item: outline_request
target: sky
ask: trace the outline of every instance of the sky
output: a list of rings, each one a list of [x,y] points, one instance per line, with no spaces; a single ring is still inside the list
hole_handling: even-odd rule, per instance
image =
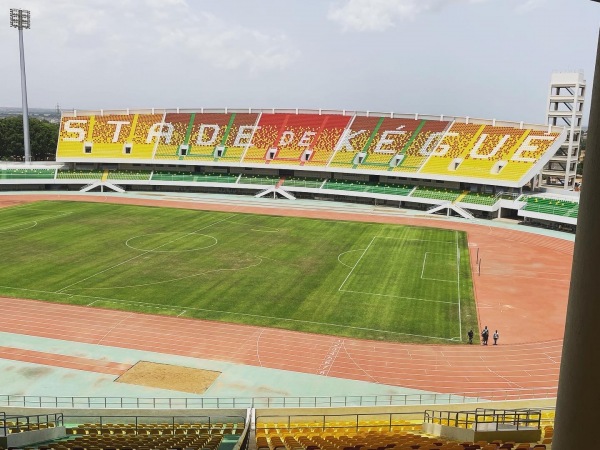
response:
[[[0,0],[0,106],[21,106],[18,31],[8,26],[9,8],[31,9],[31,29],[24,32],[29,107],[76,109],[171,108],[283,108],[336,109],[459,116],[544,123],[550,73],[583,70],[589,87],[583,123],[587,122],[600,20],[600,4],[587,0],[117,0]]]

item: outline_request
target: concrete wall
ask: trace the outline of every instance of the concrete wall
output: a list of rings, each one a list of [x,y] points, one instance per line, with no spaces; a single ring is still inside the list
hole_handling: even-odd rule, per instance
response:
[[[191,417],[208,416],[215,419],[216,421],[225,416],[239,416],[242,420],[246,418],[247,410],[238,408],[239,409],[89,409],[53,408],[36,408],[6,407],[1,410],[8,416],[13,415],[36,415],[52,413],[62,413],[64,416],[64,422],[70,424],[76,422],[80,423],[85,422],[96,422],[98,417],[112,417],[122,421],[132,420],[136,417],[163,418],[178,416],[183,416],[180,423],[188,422],[183,417]],[[87,416],[90,420],[85,419]]]
[[[66,436],[66,431],[65,427],[57,427],[11,434],[5,436],[0,436],[0,447],[6,448],[15,447],[21,447],[30,445],[41,442],[58,439],[62,438]]]
[[[438,424],[424,423],[422,427],[424,433],[442,437],[452,440],[459,441],[468,441],[472,442],[483,441],[491,442],[497,440],[519,442],[538,442],[541,438],[541,429],[530,430],[504,430],[482,431],[476,431],[472,429],[453,427]]]

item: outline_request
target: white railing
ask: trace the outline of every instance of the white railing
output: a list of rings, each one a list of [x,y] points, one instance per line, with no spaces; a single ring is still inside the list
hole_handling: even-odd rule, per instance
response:
[[[349,116],[356,116],[402,118],[406,119],[452,121],[463,123],[519,128],[523,128],[560,133],[564,127],[528,123],[512,121],[501,121],[494,119],[488,119],[434,114],[436,115],[423,114],[346,110],[324,109],[268,108],[198,108],[194,109],[172,108],[140,108],[138,109],[104,110],[65,110],[61,111],[63,117],[101,115],[165,114],[170,113],[194,113],[229,114],[233,113],[302,114],[325,114]]]
[[[0,395],[0,407],[67,408],[90,409],[187,409],[220,408],[224,409],[239,408],[327,407],[364,406],[385,406],[430,405],[516,400],[556,398],[556,387],[538,388],[511,390],[493,390],[459,394],[416,394],[339,396],[293,397],[243,397],[233,398],[210,397],[166,398],[104,397],[66,396],[62,397],[44,396]]]

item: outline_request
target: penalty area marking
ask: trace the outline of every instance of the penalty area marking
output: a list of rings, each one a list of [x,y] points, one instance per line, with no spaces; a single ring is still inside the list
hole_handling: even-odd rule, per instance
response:
[[[214,241],[212,244],[201,247],[194,248],[190,249],[178,250],[164,250],[148,249],[138,248],[134,246],[129,244],[133,240],[147,236],[161,235],[162,234],[166,235],[183,234],[189,237],[189,234],[184,232],[160,232],[158,233],[149,233],[136,236],[130,238],[125,241],[125,245],[130,248],[136,250],[145,252],[156,253],[179,253],[195,251],[206,249],[217,245],[218,241],[216,238],[210,235],[194,233],[195,236],[203,236],[211,239]],[[172,240],[167,243],[173,242]]]
[[[359,258],[353,266],[349,266],[339,260],[339,257],[346,252],[338,255],[338,261],[344,265],[351,268],[351,269],[338,289],[339,292],[344,292],[357,294],[372,295],[386,297],[399,298],[403,299],[446,304],[456,304],[456,302],[445,301],[411,297],[393,294],[384,294],[365,291],[358,291],[343,289],[344,286],[353,272],[367,252],[376,238],[410,241],[435,242],[442,243],[454,244],[453,242],[443,241],[433,241],[418,239],[406,239],[390,237],[383,237],[375,235],[371,240]],[[352,250],[356,252],[361,250]]]
[[[456,302],[452,302],[439,300],[435,300],[420,298],[411,297],[392,294],[385,294],[369,292],[364,291],[344,290],[340,290],[340,292],[344,292],[358,294],[372,295],[386,297],[398,298],[425,302],[429,302],[447,304],[456,304]]]
[[[427,255],[430,254],[449,256],[455,257],[455,255],[453,254],[443,253],[429,252],[425,252],[423,260],[422,270],[420,278],[424,280],[436,281],[443,282],[447,282],[456,283],[459,281],[455,280],[447,280],[434,278],[424,277],[424,271],[426,263]]]
[[[366,247],[361,255],[354,265],[355,266],[352,266],[350,271],[338,289],[338,291],[342,291],[342,289],[344,285],[347,281],[354,270],[360,262],[361,260],[367,252],[369,248],[370,248],[376,237],[377,236],[373,236],[367,247]]]

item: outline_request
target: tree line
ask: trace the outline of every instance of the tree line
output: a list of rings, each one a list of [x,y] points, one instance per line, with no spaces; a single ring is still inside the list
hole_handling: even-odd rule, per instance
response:
[[[55,158],[59,132],[59,124],[46,121],[34,118],[29,118],[30,138],[30,144],[32,161],[39,161],[54,160]],[[12,116],[0,119],[0,160],[11,161],[24,161],[23,123],[21,116]]]

